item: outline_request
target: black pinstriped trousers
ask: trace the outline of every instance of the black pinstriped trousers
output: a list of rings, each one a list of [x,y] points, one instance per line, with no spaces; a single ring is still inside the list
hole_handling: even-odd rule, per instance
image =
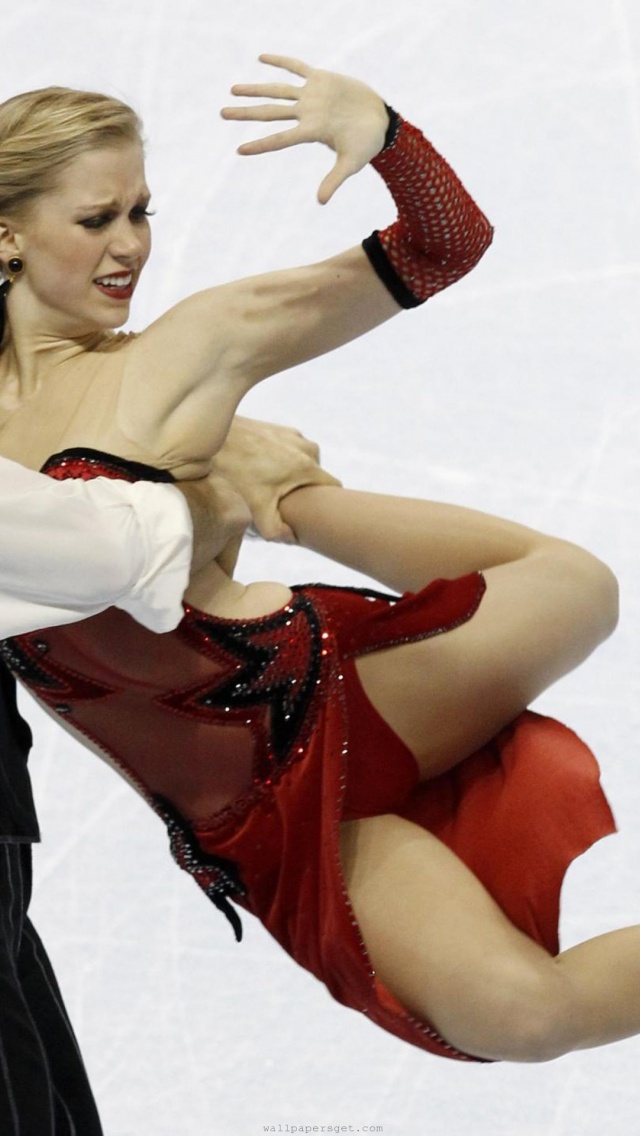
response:
[[[102,1136],[102,1129],[78,1046],[64,1006],[59,988],[43,946],[26,914],[31,894],[31,845],[0,842],[0,1136]]]

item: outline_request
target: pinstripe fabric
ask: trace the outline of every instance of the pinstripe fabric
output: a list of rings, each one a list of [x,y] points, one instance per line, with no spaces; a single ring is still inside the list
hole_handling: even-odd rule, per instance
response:
[[[31,849],[29,845],[0,843],[0,1133],[4,1136],[101,1136],[102,1130],[75,1037],[67,1016],[58,985],[40,939],[26,915],[31,889]]]
[[[17,709],[15,680],[4,665],[0,663],[0,842],[31,843],[40,839],[27,765],[28,756],[31,746],[31,731]]]

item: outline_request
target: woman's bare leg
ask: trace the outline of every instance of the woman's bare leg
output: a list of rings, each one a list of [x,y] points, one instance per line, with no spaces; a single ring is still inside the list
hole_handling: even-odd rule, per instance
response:
[[[501,519],[452,506],[350,491],[334,487],[312,487],[294,492],[281,504],[285,520],[292,526],[301,543],[401,590],[417,590],[437,576],[451,577],[482,569],[488,589],[474,617],[449,633],[368,655],[356,661],[360,679],[371,702],[414,754],[425,779],[453,766],[491,738],[556,680],[580,663],[614,628],[617,616],[617,590],[614,577],[602,562],[578,547]]]
[[[483,570],[488,588],[477,612],[466,624],[435,638],[381,651],[357,660],[359,676],[372,703],[412,750],[426,779],[466,757],[524,709],[542,690],[584,659],[613,628],[617,617],[617,589],[611,573],[600,561],[577,547],[496,518],[455,507],[347,491],[327,486],[293,492],[283,503],[283,514],[301,542],[398,590],[417,590],[433,579]],[[388,816],[352,821],[342,827],[342,854],[347,887],[373,963],[382,981],[408,1008],[431,1023],[451,1045],[479,1057],[525,1061],[547,1060],[573,1049],[598,1045],[640,1032],[640,927],[611,933],[553,958],[511,923],[473,874],[435,837],[400,817]]]
[[[351,490],[336,486],[308,486],[291,493],[280,502],[281,515],[294,531],[300,544],[365,574],[398,592],[419,590],[436,577],[454,577],[523,560],[546,549],[562,549],[589,556],[575,546],[506,519],[462,507],[423,500]]]
[[[373,965],[382,981],[411,1011],[432,1024],[450,1044],[474,1056],[525,1062],[550,1060],[571,1050],[602,1045],[640,1032],[640,927],[628,928],[591,940],[554,958],[512,926],[473,874],[438,840],[409,822],[392,815],[343,824],[342,853],[347,886]]]

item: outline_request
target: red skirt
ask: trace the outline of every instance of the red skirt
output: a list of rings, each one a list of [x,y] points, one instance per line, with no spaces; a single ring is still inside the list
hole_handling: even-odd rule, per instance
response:
[[[483,748],[439,778],[421,784],[413,755],[370,703],[359,681],[353,659],[364,652],[441,633],[470,618],[484,591],[481,576],[434,583],[416,596],[407,596],[391,606],[339,589],[303,588],[320,611],[322,625],[330,630],[334,653],[331,666],[330,692],[302,760],[292,763],[244,815],[193,826],[202,848],[235,862],[247,887],[246,906],[295,960],[318,977],[336,1000],[360,1012],[389,1032],[432,1053],[463,1060],[476,1060],[450,1046],[430,1025],[409,1013],[375,975],[346,892],[340,858],[339,827],[341,820],[392,812],[421,826],[442,840],[475,874],[513,923],[552,954],[557,954],[560,890],[568,865],[597,840],[615,830],[612,814],[600,786],[598,765],[592,753],[572,731],[553,719],[526,711]]]

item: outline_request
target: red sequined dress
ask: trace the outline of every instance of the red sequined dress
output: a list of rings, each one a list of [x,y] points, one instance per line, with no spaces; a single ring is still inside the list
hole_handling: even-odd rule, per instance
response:
[[[272,614],[243,622],[216,618],[187,605],[181,625],[170,634],[155,635],[115,608],[76,624],[5,640],[1,654],[15,673],[45,704],[104,750],[167,824],[173,856],[241,932],[237,906],[255,914],[286,951],[324,984],[336,999],[408,1042],[444,1056],[467,1060],[426,1022],[412,1017],[374,975],[346,893],[340,864],[339,821],[392,811],[421,825],[445,842],[478,876],[514,923],[554,954],[558,949],[559,891],[568,863],[614,826],[600,786],[596,760],[574,734],[556,721],[526,712],[483,749],[440,778],[421,784],[412,754],[373,708],[359,682],[353,660],[364,653],[444,633],[473,617],[485,587],[477,573],[451,581],[436,581],[419,593],[400,598],[364,590],[317,585],[295,587],[289,604]],[[171,480],[168,474],[93,451],[71,450],[51,458],[44,470],[55,478],[101,476]]]

